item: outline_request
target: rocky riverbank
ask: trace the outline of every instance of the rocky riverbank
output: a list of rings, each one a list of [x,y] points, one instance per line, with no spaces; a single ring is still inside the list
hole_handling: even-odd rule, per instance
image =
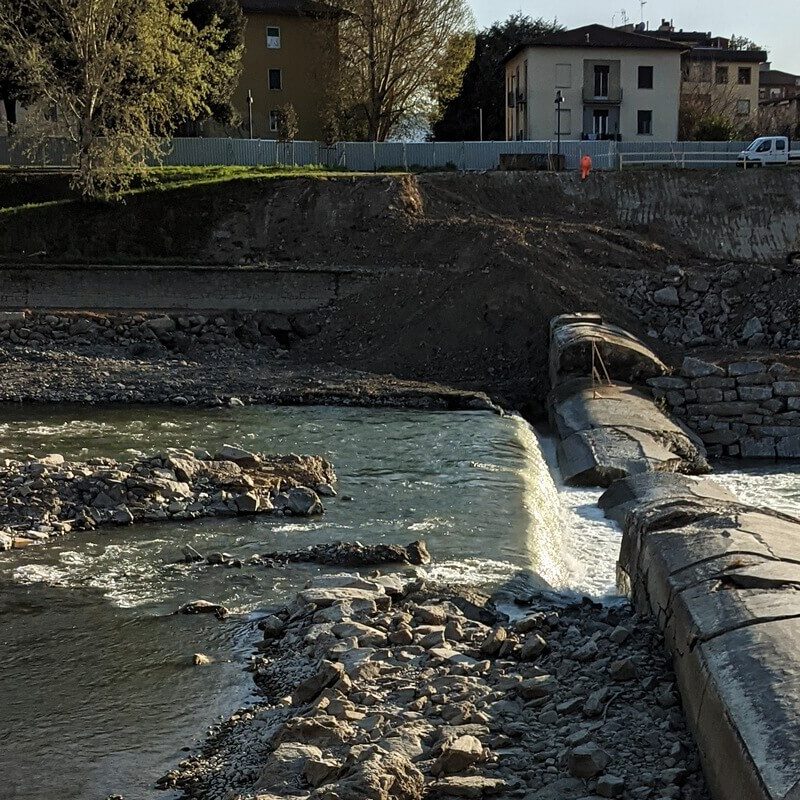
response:
[[[85,462],[72,462],[55,453],[30,461],[0,460],[0,550],[26,547],[75,530],[89,530],[105,525],[125,525],[140,521],[187,520],[203,517],[264,513],[279,515],[310,516],[324,512],[321,497],[334,495],[335,474],[330,463],[318,456],[269,456],[226,445],[213,455],[203,450],[188,451],[176,450],[123,462],[107,458],[95,458]]]
[[[211,729],[205,747],[159,781],[160,788],[176,788],[194,800],[241,798],[316,800],[418,800],[422,798],[491,797],[560,800],[603,797],[703,800],[707,797],[695,749],[683,719],[671,669],[662,652],[663,640],[651,622],[634,614],[628,605],[602,606],[585,599],[536,594],[517,602],[518,617],[512,623],[488,597],[470,589],[437,586],[386,575],[367,578],[348,573],[317,577],[288,605],[260,621],[265,641],[251,668],[263,698]]]

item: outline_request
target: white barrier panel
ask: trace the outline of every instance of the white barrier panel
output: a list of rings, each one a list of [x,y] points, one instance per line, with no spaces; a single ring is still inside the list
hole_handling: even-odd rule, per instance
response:
[[[297,166],[320,165],[326,167],[368,172],[384,170],[442,170],[475,171],[499,169],[501,154],[564,154],[566,170],[577,170],[582,155],[589,154],[596,170],[620,169],[626,166],[721,167],[735,164],[736,156],[746,145],[741,142],[652,142],[578,141],[574,140],[455,142],[343,142],[330,146],[314,141],[277,142],[272,140],[221,138],[176,138],[165,145],[161,163],[166,166]],[[24,155],[11,146],[7,137],[0,137],[0,165],[23,166],[69,166],[72,143],[53,138],[33,155]]]

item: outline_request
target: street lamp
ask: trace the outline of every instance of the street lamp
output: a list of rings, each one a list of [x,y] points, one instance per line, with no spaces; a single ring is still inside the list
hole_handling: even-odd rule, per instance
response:
[[[561,105],[565,99],[561,91],[557,89],[554,102],[556,107],[557,127],[557,154],[560,158],[561,151],[560,147],[561,143]]]

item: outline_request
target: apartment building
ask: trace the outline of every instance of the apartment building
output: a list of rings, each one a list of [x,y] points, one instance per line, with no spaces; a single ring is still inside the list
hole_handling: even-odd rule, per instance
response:
[[[506,140],[538,140],[555,138],[559,133],[564,139],[671,140],[677,139],[682,45],[594,24],[535,38],[514,48],[505,58]]]
[[[759,75],[759,101],[788,99],[800,96],[800,76],[780,70],[771,69],[771,62],[761,64]]]
[[[681,101],[684,107],[693,106],[704,109],[711,114],[725,114],[741,125],[754,121],[758,112],[760,66],[767,60],[767,54],[764,50],[733,47],[729,38],[714,36],[709,32],[676,30],[671,20],[664,20],[656,30],[647,30],[644,25],[627,26],[622,29],[655,38],[683,45]]]
[[[277,138],[279,111],[287,102],[292,104],[298,116],[299,139],[310,140],[322,139],[324,135],[324,110],[338,59],[338,11],[315,0],[239,0],[246,18],[245,49],[240,80],[232,100],[243,121],[243,135],[249,135],[252,119],[252,135],[257,138]]]

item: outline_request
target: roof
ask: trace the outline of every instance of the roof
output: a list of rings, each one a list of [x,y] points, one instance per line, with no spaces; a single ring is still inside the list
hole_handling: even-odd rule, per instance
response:
[[[317,0],[239,0],[244,14],[255,13],[275,14],[295,16],[326,17],[341,15],[341,11],[331,6]]]
[[[504,62],[528,47],[559,47],[620,49],[666,50],[681,51],[686,49],[683,45],[666,40],[620,30],[597,24],[593,24],[569,30],[560,31],[533,38],[517,45],[505,56]]]
[[[764,70],[762,69],[760,73],[760,85],[765,86],[780,86],[791,85],[800,86],[800,76],[790,73],[778,70]]]
[[[743,50],[712,47],[693,47],[688,50],[687,57],[693,60],[706,61],[718,61],[752,63],[764,63],[767,59],[767,55],[766,51],[760,50]]]

